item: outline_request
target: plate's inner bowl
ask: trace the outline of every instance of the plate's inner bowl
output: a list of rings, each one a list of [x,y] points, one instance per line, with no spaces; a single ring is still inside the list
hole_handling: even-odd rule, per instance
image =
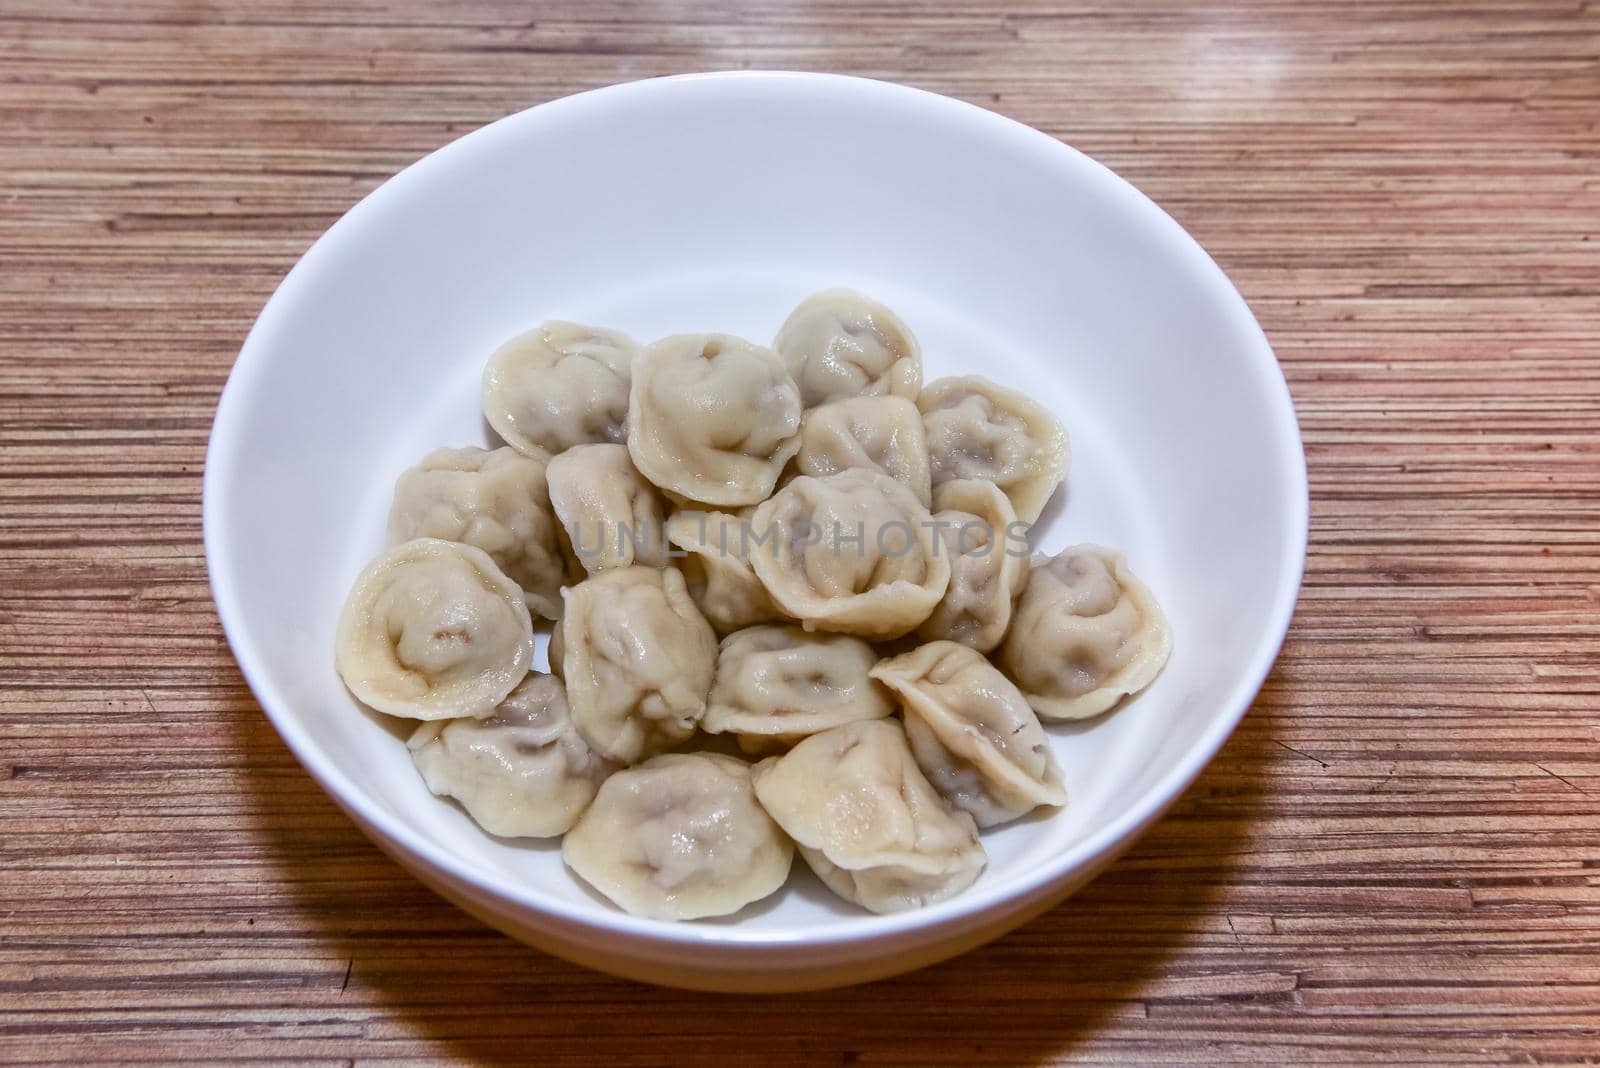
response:
[[[341,685],[332,664],[334,622],[353,576],[380,547],[394,477],[437,445],[498,444],[479,414],[479,378],[486,355],[509,335],[556,316],[625,329],[644,342],[675,331],[724,330],[767,343],[793,304],[815,289],[849,285],[896,309],[922,341],[927,377],[977,372],[1032,395],[1066,423],[1074,452],[1068,480],[1035,530],[1034,546],[1048,552],[1086,540],[1120,549],[1163,604],[1175,634],[1172,659],[1153,687],[1118,711],[1080,726],[1048,728],[1065,771],[1071,804],[983,834],[990,867],[968,895],[985,898],[1043,869],[1076,863],[1108,832],[1167,800],[1155,790],[1233,719],[1277,639],[1273,623],[1292,562],[1294,465],[1284,451],[1283,396],[1252,320],[1182,233],[1110,175],[1023,132],[947,104],[912,122],[890,98],[775,91],[758,106],[709,80],[607,106],[604,95],[511,119],[405,173],[341,223],[283,287],[245,351],[233,416],[212,457],[218,501],[208,501],[220,597],[239,606],[229,634],[263,701],[309,761],[370,799],[397,834],[459,861],[513,898],[566,901],[603,918],[615,912],[561,867],[558,843],[496,841],[426,789],[402,746],[408,726],[362,710]],[[871,927],[878,919],[832,897],[797,864],[788,890],[718,924],[791,935],[829,921]]]

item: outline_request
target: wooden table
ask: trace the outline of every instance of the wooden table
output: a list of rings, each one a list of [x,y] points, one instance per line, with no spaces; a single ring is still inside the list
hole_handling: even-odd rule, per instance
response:
[[[1233,12],[1178,4],[846,2],[470,4],[0,0],[0,1058],[14,1062],[447,1059],[564,1064],[1026,1064],[1068,1060],[1546,1062],[1600,1056],[1600,149],[1600,11],[1592,2],[1317,6],[1274,0]],[[849,991],[745,1000],[651,989],[594,974],[517,945],[442,903],[374,849],[299,768],[243,686],[212,611],[200,545],[200,474],[213,406],[244,333],[277,281],[316,235],[383,178],[462,131],[574,90],[668,72],[736,67],[829,69],[903,81],[977,102],[1069,140],[1151,193],[1219,259],[1263,321],[1300,407],[1313,485],[1312,545],[1300,610],[1279,665],[1237,735],[1168,819],[1078,897],[992,946],[915,975]]]

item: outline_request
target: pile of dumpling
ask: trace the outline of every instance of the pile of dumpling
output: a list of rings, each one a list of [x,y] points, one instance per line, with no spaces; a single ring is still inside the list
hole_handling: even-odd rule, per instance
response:
[[[1159,606],[1117,553],[1087,544],[1029,563],[1026,532],[1067,472],[1068,438],[1057,420],[1030,398],[977,376],[923,382],[920,348],[905,324],[886,308],[852,291],[814,294],[789,315],[770,348],[727,334],[674,335],[642,348],[617,331],[550,321],[494,352],[483,377],[483,412],[508,447],[438,449],[398,478],[388,531],[390,546],[358,576],[338,624],[337,668],[354,696],[382,713],[424,721],[407,744],[430,790],[455,799],[492,835],[563,838],[565,864],[608,899],[634,915],[676,920],[731,914],[783,886],[795,851],[834,893],[876,913],[943,901],[974,883],[987,862],[978,831],[1067,800],[1042,722],[1097,716],[1146,686],[1165,665],[1171,637]],[[533,670],[535,617],[553,621],[549,675]]]

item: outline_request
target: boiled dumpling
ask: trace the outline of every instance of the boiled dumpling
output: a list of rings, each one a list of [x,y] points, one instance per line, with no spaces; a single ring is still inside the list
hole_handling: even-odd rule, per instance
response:
[[[887,394],[914,398],[922,384],[920,347],[908,328],[892,311],[860,294],[841,288],[812,294],[795,309],[781,327],[774,344],[800,388],[807,409],[835,399]]]
[[[388,540],[393,545],[419,538],[435,538],[466,543],[486,551],[504,573],[523,588],[529,609],[551,620],[558,615],[565,568],[547,487],[545,463],[508,448],[489,450],[471,447],[436,449],[399,477],[388,521]]]
[[[687,593],[682,575],[675,570],[634,566],[601,573],[563,591],[565,614],[560,622],[562,670],[573,721],[592,746],[604,757],[629,765],[689,738],[702,715],[714,671],[717,648],[715,635]]]
[[[795,841],[803,858],[825,884],[841,896],[879,914],[901,911],[945,900],[972,885],[987,860],[971,815],[948,807],[919,770],[900,724],[891,718],[852,723],[806,738],[786,755],[762,761],[753,772],[756,793],[763,807]]]
[[[793,845],[755,800],[749,765],[730,756],[697,753],[662,755],[606,779],[594,801],[563,841],[562,858],[573,871],[628,913],[663,920],[682,920],[730,914],[775,892],[786,880],[792,863]]]
[[[508,444],[533,457],[547,458],[579,444],[623,441],[632,367],[639,346],[624,333],[569,322],[549,321],[504,343],[489,359],[482,381],[482,403],[486,419]]]
[[[929,618],[918,628],[917,635],[927,640],[949,639],[986,653],[998,646],[1008,630],[1015,602],[1028,573],[1028,543],[1007,496],[991,482],[958,480],[940,484],[935,494],[940,539],[951,561],[951,579],[946,593]]]
[[[999,663],[1044,719],[1077,719],[1098,715],[1149,684],[1165,665],[1172,644],[1167,620],[1147,587],[1129,571],[1121,554],[1091,544],[1069,548],[1051,559],[1035,559],[1013,617],[1010,635],[1000,651]]]
[[[755,511],[751,521],[755,534],[769,539],[751,553],[751,564],[776,604],[810,630],[830,630],[883,640],[904,635],[926,619],[945,593],[950,577],[949,557],[936,541],[930,514],[906,487],[877,471],[851,469],[823,478],[797,477]]]
[[[377,711],[422,720],[488,715],[528,673],[533,657],[533,630],[523,592],[480,548],[436,539],[417,539],[384,551],[361,572],[348,596],[337,627],[336,660],[339,673],[355,696]]]
[[[1023,694],[978,651],[951,641],[937,641],[879,663],[870,674],[899,694],[909,744],[918,764],[936,790],[949,802],[972,815],[980,828],[1010,821],[1042,805],[1059,806],[1067,801],[1061,775],[1045,733]]]
[[[668,541],[683,552],[678,562],[691,596],[718,634],[726,634],[748,626],[784,619],[749,563],[751,541],[748,511],[737,515],[712,511],[680,511],[669,517],[666,528]]]
[[[894,709],[884,690],[868,676],[879,657],[867,642],[845,635],[809,633],[796,626],[761,626],[741,630],[723,639],[719,649],[716,673],[701,728],[710,733],[735,733],[747,751],[759,751],[771,744],[782,745],[847,722],[884,718]]]
[[[423,723],[407,742],[414,762],[434,795],[455,797],[477,823],[492,834],[510,837],[549,837],[566,833],[595,796],[597,789],[616,766],[595,754],[572,724],[562,683],[551,675],[532,673],[485,719],[456,719]]]
[[[564,529],[568,543],[585,571],[592,575],[605,570],[637,564],[660,567],[668,564],[664,527],[665,506],[657,490],[635,468],[624,445],[607,443],[575,446],[550,461],[548,469],[550,499]]]
[[[901,396],[864,396],[832,401],[806,412],[801,422],[801,444],[794,461],[800,473],[820,477],[855,467],[876,470],[893,478],[910,488],[924,507],[931,505],[930,463],[921,414],[913,401]]]
[[[786,464],[799,447],[798,431],[801,408],[798,389],[773,351],[727,334],[692,334],[669,337],[648,346],[635,365],[629,408],[628,448],[637,468],[654,484],[681,500],[718,506],[743,506],[767,499]]]
[[[1066,473],[1069,459],[1068,437],[1061,425],[1046,409],[1028,397],[979,376],[941,378],[925,386],[916,400],[923,415],[934,485],[957,479],[991,480],[1007,494],[1020,521],[1033,523]]]

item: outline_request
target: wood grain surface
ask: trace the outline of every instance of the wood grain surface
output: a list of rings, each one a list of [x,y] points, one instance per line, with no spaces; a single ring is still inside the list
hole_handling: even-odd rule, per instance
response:
[[[1600,1060],[1600,80],[1600,7],[1580,2],[1187,5],[1016,0],[1003,6],[933,0],[517,4],[0,1],[0,1058],[15,1063],[451,1060],[513,1063],[1014,1065],[1068,1061],[1546,1063]],[[743,67],[837,70],[902,81],[973,101],[1055,134],[1113,167],[1171,211],[1229,271],[1275,344],[1300,411],[1313,481],[1312,542],[1304,593],[1282,658],[1245,724],[1168,819],[1078,897],[985,949],[905,978],[839,992],[757,999],[672,992],[610,979],[523,948],[445,905],[373,848],[297,766],[244,687],[213,614],[200,544],[200,474],[213,407],[244,333],[278,280],[319,232],[390,173],[473,127],[561,94],[652,74]]]

